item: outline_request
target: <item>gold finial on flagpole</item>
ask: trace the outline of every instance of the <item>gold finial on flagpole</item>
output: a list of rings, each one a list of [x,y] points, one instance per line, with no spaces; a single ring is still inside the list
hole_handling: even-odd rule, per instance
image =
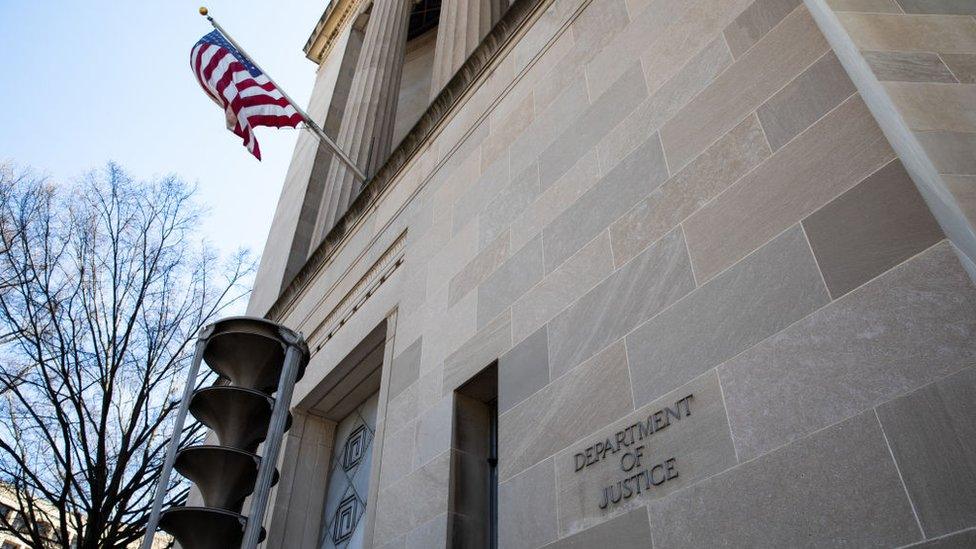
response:
[[[209,15],[208,14],[208,10],[205,6],[201,6],[199,9],[199,11],[200,15],[205,16]]]

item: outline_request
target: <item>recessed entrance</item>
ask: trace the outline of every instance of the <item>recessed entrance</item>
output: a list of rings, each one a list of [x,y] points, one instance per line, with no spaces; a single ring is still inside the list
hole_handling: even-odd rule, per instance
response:
[[[342,360],[330,370],[295,409],[295,426],[289,434],[285,447],[282,468],[284,472],[274,504],[274,522],[269,537],[268,547],[313,547],[321,549],[358,549],[368,544],[371,503],[370,493],[375,469],[373,459],[377,438],[379,390],[386,346],[386,321],[373,330]]]

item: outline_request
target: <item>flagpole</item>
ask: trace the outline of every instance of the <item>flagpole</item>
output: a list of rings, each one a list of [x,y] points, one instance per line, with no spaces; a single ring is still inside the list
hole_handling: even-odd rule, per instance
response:
[[[318,136],[320,140],[325,142],[342,161],[361,181],[366,182],[366,177],[350,158],[339,147],[311,118],[281,87],[277,85],[266,71],[260,67],[230,35],[213,17],[209,15],[207,7],[201,7],[199,11],[211,24],[219,32],[244,56],[275,85],[285,99],[293,106],[312,132]]]

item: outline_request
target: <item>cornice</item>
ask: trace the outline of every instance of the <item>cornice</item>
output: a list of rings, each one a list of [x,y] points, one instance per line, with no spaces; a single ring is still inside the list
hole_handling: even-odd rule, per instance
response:
[[[336,40],[345,26],[359,11],[359,7],[363,4],[364,0],[332,0],[323,13],[306,43],[303,49],[308,59],[319,65],[328,56],[332,49]]]
[[[448,114],[459,104],[467,92],[491,66],[492,62],[528,21],[537,9],[549,3],[545,0],[514,0],[504,15],[433,101],[426,111],[377,172],[364,186],[347,211],[314,250],[304,265],[283,290],[265,315],[268,319],[279,319],[341,246],[343,241],[383,193],[398,172],[430,139]],[[328,11],[323,17],[329,19]]]

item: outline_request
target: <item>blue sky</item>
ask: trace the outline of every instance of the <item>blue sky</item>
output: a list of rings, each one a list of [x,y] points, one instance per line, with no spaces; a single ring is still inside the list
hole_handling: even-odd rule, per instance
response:
[[[211,208],[204,227],[208,239],[226,253],[242,246],[261,253],[298,130],[261,128],[256,131],[264,160],[259,162],[244,149],[239,139],[225,129],[221,110],[202,92],[189,70],[188,55],[193,44],[212,27],[197,12],[200,3],[181,0],[138,0],[133,2],[0,0],[0,102],[3,106],[0,122],[0,160],[9,160],[60,180],[71,179],[114,159],[139,178],[174,173],[199,185],[201,200]],[[328,2],[321,0],[221,0],[205,2],[217,19],[295,100],[305,107],[314,78],[315,65],[304,57],[302,47]]]

